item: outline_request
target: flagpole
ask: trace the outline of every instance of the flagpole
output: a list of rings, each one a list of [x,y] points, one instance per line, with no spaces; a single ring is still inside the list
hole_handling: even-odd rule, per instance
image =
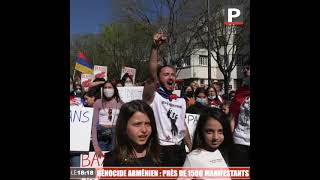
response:
[[[73,71],[73,82],[75,79],[75,68]]]

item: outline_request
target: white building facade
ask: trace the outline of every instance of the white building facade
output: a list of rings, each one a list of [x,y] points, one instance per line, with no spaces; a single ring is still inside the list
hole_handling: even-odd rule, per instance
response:
[[[184,63],[182,67],[178,67],[177,70],[177,79],[182,80],[183,80],[185,86],[189,85],[190,83],[194,81],[198,83],[199,85],[204,84],[208,84],[208,53],[207,49],[196,49],[189,58],[184,60],[185,63]],[[243,77],[241,71],[241,66],[235,66],[235,67],[231,73],[230,81],[229,86],[230,90],[235,90],[240,86],[242,77]],[[223,75],[220,70],[217,63],[214,59],[215,58],[211,57],[211,78],[212,82],[216,80],[223,84],[223,79],[224,79]],[[213,50],[211,54],[215,54]]]
[[[212,82],[217,81],[224,85],[224,77],[218,66],[217,62],[215,61],[217,54],[220,54],[220,58],[223,62],[225,58],[224,56],[228,56],[229,62],[223,63],[221,65],[229,66],[231,60],[233,56],[237,58],[236,65],[232,71],[230,77],[229,90],[235,90],[240,87],[241,83],[242,83],[243,73],[241,72],[244,59],[245,60],[250,59],[250,55],[240,55],[239,48],[236,44],[239,42],[234,42],[237,38],[237,28],[234,26],[227,26],[220,22],[221,23],[216,23],[214,28],[216,31],[215,35],[217,38],[218,43],[214,47],[219,48],[211,51],[211,78]],[[205,48],[201,48],[197,49],[194,49],[189,58],[183,59],[183,63],[182,67],[177,67],[177,80],[183,80],[183,85],[185,86],[189,85],[193,81],[197,82],[199,85],[204,84],[208,84],[208,50]],[[220,13],[215,16],[216,18],[223,17],[224,12],[223,8]],[[203,35],[203,39],[207,39],[206,30]],[[241,51],[241,54],[249,54]],[[241,49],[244,50],[243,47],[242,45]],[[214,51],[218,51],[217,53]],[[216,21],[219,22],[219,20]]]

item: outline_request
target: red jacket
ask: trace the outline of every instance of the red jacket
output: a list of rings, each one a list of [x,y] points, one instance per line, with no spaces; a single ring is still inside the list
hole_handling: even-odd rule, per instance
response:
[[[240,112],[240,107],[243,102],[244,101],[246,97],[250,96],[250,89],[247,87],[241,87],[237,89],[235,93],[235,96],[232,101],[230,107],[230,112],[233,116],[235,119],[235,127],[237,126],[238,120],[238,116]]]

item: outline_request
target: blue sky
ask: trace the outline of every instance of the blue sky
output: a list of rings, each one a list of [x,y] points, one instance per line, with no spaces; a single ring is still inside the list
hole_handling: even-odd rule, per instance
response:
[[[111,0],[70,0],[70,35],[71,35],[79,33],[96,33],[100,31],[102,23],[103,24],[110,23],[112,20],[112,15]]]

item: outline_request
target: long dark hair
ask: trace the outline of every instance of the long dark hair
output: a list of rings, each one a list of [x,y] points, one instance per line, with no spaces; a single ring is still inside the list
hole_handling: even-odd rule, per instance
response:
[[[184,92],[183,93],[186,100],[187,100],[187,96],[188,97],[186,93],[186,89],[189,87],[191,88],[191,92],[190,95],[192,96],[188,98],[194,98],[194,90],[192,86],[187,86],[185,89],[183,89]]]
[[[224,140],[218,148],[223,156],[226,162],[228,163],[229,161],[229,154],[231,147],[233,143],[233,138],[230,125],[227,119],[227,117],[223,111],[217,108],[213,108],[209,107],[210,108],[206,108],[204,113],[200,115],[195,131],[193,139],[192,150],[199,149],[204,149],[205,147],[205,142],[203,134],[203,130],[209,118],[212,118],[216,120],[222,125],[223,129]]]
[[[101,93],[100,89],[101,91],[101,86],[97,85],[97,86],[90,87],[88,91],[86,93],[85,92],[83,96],[87,95],[89,97],[95,97],[95,102],[96,100],[101,98]]]
[[[115,151],[117,162],[118,160],[121,164],[125,164],[135,162],[137,157],[135,155],[133,146],[131,141],[127,134],[127,128],[128,120],[132,117],[135,112],[140,112],[146,114],[150,120],[150,123],[152,130],[151,134],[145,146],[146,150],[146,156],[151,157],[151,160],[156,164],[160,164],[159,151],[159,143],[154,114],[152,108],[148,104],[141,100],[135,100],[130,102],[129,102],[122,105],[116,124],[116,140]]]
[[[200,87],[196,89],[195,92],[195,98],[197,98],[197,96],[201,93],[205,94],[208,98],[208,93],[206,89],[202,87]]]

